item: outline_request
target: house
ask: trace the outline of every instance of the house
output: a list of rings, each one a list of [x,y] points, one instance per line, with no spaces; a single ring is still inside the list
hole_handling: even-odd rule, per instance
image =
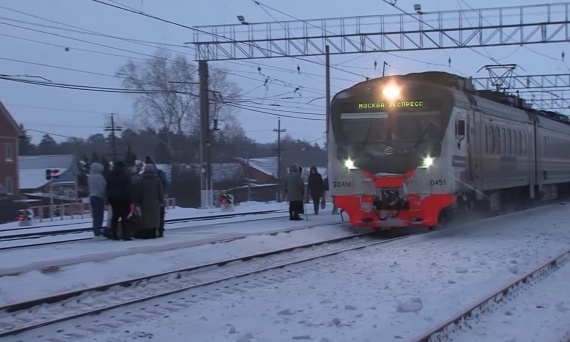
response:
[[[243,169],[243,173],[251,182],[259,184],[274,183],[278,180],[278,168],[277,157],[257,158],[249,158],[249,159],[238,157],[233,158],[242,165]]]
[[[50,185],[53,189],[54,195],[63,199],[75,199],[77,190],[76,187],[76,170],[80,170],[79,161],[74,155],[36,155],[34,156],[19,156],[19,174],[20,184],[19,188],[21,193],[38,195],[50,193]],[[49,169],[55,169],[59,170],[59,177],[56,179],[46,180],[46,172]]]
[[[18,125],[4,105],[0,101],[0,186],[0,197],[2,192],[5,192],[5,195],[18,195],[19,191],[19,175],[18,171],[19,167],[18,162],[19,140],[23,135],[23,134]]]

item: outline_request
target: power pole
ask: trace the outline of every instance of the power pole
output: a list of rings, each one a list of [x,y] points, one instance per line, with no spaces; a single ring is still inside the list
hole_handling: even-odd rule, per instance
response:
[[[248,202],[252,201],[251,200],[251,183],[250,168],[250,164],[249,151],[247,154],[247,173],[246,173],[248,188],[247,196],[248,198]]]
[[[206,61],[199,61],[199,87],[200,109],[200,164],[201,202],[201,208],[206,208],[212,205],[210,186],[211,165],[209,156],[209,137],[210,133],[209,112],[208,69],[208,65]]]
[[[278,159],[277,162],[278,170],[277,168],[278,188],[278,202],[282,202],[282,193],[281,168],[282,170],[281,163],[281,134],[282,132],[286,132],[286,129],[281,129],[280,118],[278,118],[278,125],[277,129],[273,129],[273,131],[278,133],[277,148],[277,155]]]
[[[116,141],[115,132],[118,131],[122,131],[122,127],[118,126],[115,126],[115,124],[114,117],[115,113],[111,113],[111,126],[107,126],[105,129],[106,132],[111,132],[112,145],[113,153],[112,152],[113,161],[116,161],[116,156],[118,155],[116,151]]]

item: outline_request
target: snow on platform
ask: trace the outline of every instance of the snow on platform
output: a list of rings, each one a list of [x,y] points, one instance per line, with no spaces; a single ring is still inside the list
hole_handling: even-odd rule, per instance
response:
[[[2,252],[3,260],[0,271],[0,305],[41,297],[48,295],[130,279],[233,258],[321,241],[325,239],[354,234],[346,227],[328,225],[340,222],[340,216],[328,214],[311,217],[309,221],[290,221],[282,213],[280,218],[229,224],[211,223],[190,229],[168,232],[163,239],[127,241],[93,240],[41,247],[32,247],[21,250],[10,250]],[[291,228],[302,229],[288,233],[268,234],[278,231],[282,231]],[[211,244],[223,240],[234,240],[226,243]],[[301,228],[322,225],[317,228],[303,229]]]
[[[46,219],[42,222],[36,221],[33,226],[25,227],[20,227],[19,222],[15,222],[0,224],[0,231],[9,229],[20,228],[52,227],[56,230],[64,230],[66,226],[71,229],[84,228],[90,228],[92,225],[92,220],[90,216],[86,214],[86,218],[70,219],[61,220],[58,216],[52,220]],[[171,209],[167,209],[166,215],[166,219],[176,219],[211,216],[229,214],[226,212],[222,212],[220,208],[205,209],[187,208],[176,207]],[[258,202],[243,202],[236,206],[234,213],[244,213],[268,210],[280,210],[288,208],[288,202],[277,202],[273,201],[268,203]],[[105,212],[105,225],[107,219]]]
[[[416,236],[393,245],[382,245],[313,261],[194,290],[103,313],[94,318],[88,317],[43,328],[15,337],[5,338],[7,342],[24,340],[28,342],[39,341],[48,336],[53,339],[73,337],[73,341],[118,341],[145,340],[177,342],[190,341],[220,341],[243,342],[308,340],[324,342],[353,341],[408,341],[494,289],[498,288],[566,249],[570,240],[570,210],[565,206],[554,205],[452,228],[448,234]],[[137,318],[132,324],[114,326],[126,313]],[[518,341],[524,339],[526,332],[512,330]],[[167,306],[168,300],[182,306]],[[159,307],[158,314],[150,312]],[[139,264],[150,264],[139,259]],[[173,262],[165,258],[162,263]],[[90,331],[102,332],[93,335]]]

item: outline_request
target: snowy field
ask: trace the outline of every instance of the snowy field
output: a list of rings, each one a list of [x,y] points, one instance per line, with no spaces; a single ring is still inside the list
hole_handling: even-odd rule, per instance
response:
[[[130,341],[224,341],[241,342],[309,340],[318,341],[408,341],[471,304],[475,300],[500,287],[568,248],[570,212],[567,207],[558,204],[451,228],[433,235],[428,239],[410,239],[408,244],[382,245],[222,283],[103,313],[95,317],[82,318],[29,332],[16,337],[7,337],[4,341],[103,341],[107,342]],[[527,330],[515,328],[509,331],[486,336],[485,341],[549,341],[560,334],[546,326],[542,335],[533,337]],[[570,321],[570,310],[559,310],[558,322]],[[562,308],[568,307],[568,291],[559,291]],[[504,320],[495,321],[495,325],[504,325]],[[559,279],[568,282],[562,273]],[[527,312],[517,311],[524,318]]]
[[[7,304],[110,283],[244,256],[321,241],[326,239],[346,236],[355,234],[347,226],[329,225],[341,221],[339,216],[327,213],[317,216],[311,216],[310,221],[291,221],[283,217],[244,223],[222,224],[217,223],[196,228],[171,232],[162,239],[152,240],[138,240],[126,242],[108,241],[90,241],[6,251],[2,253],[4,260],[0,268],[0,305]],[[288,233],[283,230],[297,229]],[[228,241],[224,243],[213,242]]]
[[[70,226],[74,228],[91,228],[91,216],[87,215],[84,219],[78,218],[72,219],[66,216],[63,220],[60,218],[54,218],[53,221],[49,219],[44,219],[43,222],[35,221],[34,225],[29,227],[20,227],[18,222],[0,224],[0,231],[24,228],[45,227],[53,227],[59,230],[66,226]],[[176,219],[229,214],[226,212],[222,212],[220,208],[205,209],[187,208],[175,207],[166,211],[166,219]],[[282,210],[288,208],[288,202],[270,202],[266,203],[260,202],[243,202],[235,207],[235,213],[244,213],[268,210]],[[105,221],[108,219],[105,216]]]

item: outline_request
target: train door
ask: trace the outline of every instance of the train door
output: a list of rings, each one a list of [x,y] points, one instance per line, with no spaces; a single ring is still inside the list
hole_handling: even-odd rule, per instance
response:
[[[483,178],[481,172],[483,159],[482,152],[485,145],[485,139],[484,130],[482,126],[482,116],[480,111],[474,110],[468,116],[467,138],[468,142],[467,146],[468,162],[468,178],[470,183],[474,186],[476,190],[482,190],[482,186]]]

